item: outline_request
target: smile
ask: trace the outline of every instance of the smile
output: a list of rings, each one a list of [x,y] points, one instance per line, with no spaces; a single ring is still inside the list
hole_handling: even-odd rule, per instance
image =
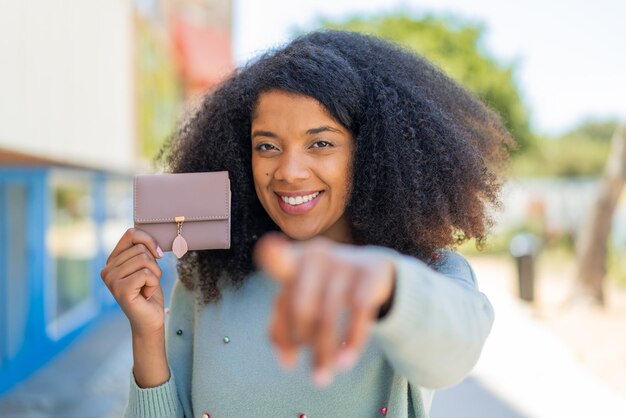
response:
[[[298,215],[306,213],[316,205],[324,191],[318,191],[310,194],[294,196],[288,196],[276,194],[279,206],[285,214]]]
[[[304,196],[289,197],[287,196],[281,196],[281,198],[284,202],[294,206],[302,204],[314,199],[321,192],[315,192],[315,193]]]

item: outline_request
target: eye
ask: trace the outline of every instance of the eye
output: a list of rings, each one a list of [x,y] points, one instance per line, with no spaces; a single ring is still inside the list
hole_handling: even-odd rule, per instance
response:
[[[275,148],[273,145],[265,143],[263,143],[256,146],[255,149],[261,151],[268,151]]]
[[[312,146],[312,147],[317,148],[325,148],[332,147],[333,145],[333,144],[329,142],[324,140],[322,140],[315,142]]]

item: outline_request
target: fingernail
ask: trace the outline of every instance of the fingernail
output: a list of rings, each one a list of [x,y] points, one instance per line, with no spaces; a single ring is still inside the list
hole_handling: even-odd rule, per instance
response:
[[[322,388],[326,387],[331,383],[332,379],[332,374],[329,369],[325,368],[321,369],[314,370],[313,379],[314,383],[317,387]]]
[[[337,367],[343,371],[352,369],[355,365],[358,359],[358,354],[352,349],[341,348],[339,352],[337,359]]]
[[[163,252],[159,246],[157,246],[156,251],[159,257],[159,258],[163,257],[164,253]]]

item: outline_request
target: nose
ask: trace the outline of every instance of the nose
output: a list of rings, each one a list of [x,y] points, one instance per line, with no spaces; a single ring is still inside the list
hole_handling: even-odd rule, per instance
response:
[[[275,179],[287,182],[288,183],[293,183],[308,179],[311,173],[306,160],[306,157],[296,152],[284,152],[279,161],[279,166],[274,173]]]

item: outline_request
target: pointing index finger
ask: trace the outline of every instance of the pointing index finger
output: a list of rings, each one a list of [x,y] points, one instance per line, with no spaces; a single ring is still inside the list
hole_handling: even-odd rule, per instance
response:
[[[259,239],[254,249],[254,260],[256,265],[267,273],[272,278],[282,284],[288,284],[293,280],[297,272],[297,268],[299,260],[299,251],[296,245],[290,243],[288,239],[281,234],[277,233],[268,233]]]

